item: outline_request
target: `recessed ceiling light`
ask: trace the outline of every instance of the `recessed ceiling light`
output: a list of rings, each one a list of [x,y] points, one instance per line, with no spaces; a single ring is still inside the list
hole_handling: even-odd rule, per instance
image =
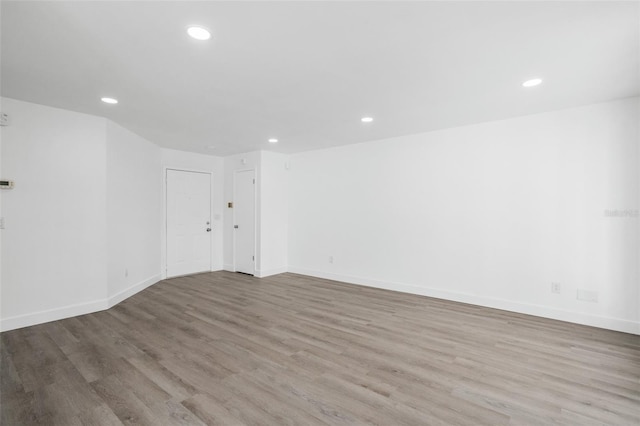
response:
[[[278,141],[279,140],[275,138],[272,138],[268,139],[268,142],[271,143],[277,143]]]
[[[110,104],[117,104],[118,102],[118,100],[113,98],[107,97],[102,97],[101,100],[102,102]]]
[[[187,31],[188,35],[195,39],[200,40],[206,40],[210,39],[211,35],[209,31],[206,29],[202,27],[196,26],[192,26],[187,29]]]
[[[522,84],[523,87],[533,87],[538,85],[542,83],[542,79],[538,78],[534,78],[536,79],[531,79],[524,82]]]
[[[373,118],[371,117],[363,117],[362,119],[361,117],[361,122],[365,123],[369,123],[373,121]]]

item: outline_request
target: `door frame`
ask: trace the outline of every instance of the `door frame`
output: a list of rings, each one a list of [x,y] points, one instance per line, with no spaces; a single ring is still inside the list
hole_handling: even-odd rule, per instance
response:
[[[257,203],[257,189],[258,181],[256,168],[244,168],[240,169],[234,170],[233,175],[233,197],[234,207],[232,210],[232,227],[236,225],[236,212],[235,208],[237,175],[238,173],[251,171],[253,174],[254,184],[253,189],[254,209],[253,207],[254,225],[253,252],[253,276],[256,276],[257,266],[258,261],[257,246],[258,241],[257,212],[258,208]],[[236,235],[235,228],[232,228],[233,239],[232,237],[233,263],[233,272],[237,272],[236,261]]]
[[[167,188],[167,170],[208,174],[210,177],[210,211],[211,219],[210,219],[212,231],[214,230],[214,222],[213,218],[214,214],[214,172],[210,170],[205,170],[179,167],[163,166],[162,175],[162,187],[163,195],[162,200],[163,204],[162,213],[162,227],[161,231],[162,235],[161,242],[161,271],[162,279],[167,279],[168,261],[168,230],[167,209],[168,205]],[[210,237],[210,264],[209,271],[213,271],[214,243],[213,232]]]

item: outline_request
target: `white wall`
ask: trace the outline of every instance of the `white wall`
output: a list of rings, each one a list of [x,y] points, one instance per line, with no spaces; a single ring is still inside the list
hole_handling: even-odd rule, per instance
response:
[[[294,155],[291,159],[289,206],[289,269],[295,272],[484,305],[621,330],[639,333],[638,217],[605,217],[605,210],[638,209],[638,97],[584,107]],[[578,289],[598,291],[598,303],[575,300]],[[562,294],[551,294],[551,282],[561,282]]]
[[[16,189],[2,192],[2,215],[5,219],[6,229],[2,230],[2,258],[0,330],[7,330],[102,310],[160,280],[161,179],[160,151],[158,147],[106,119],[11,99],[2,98],[2,111],[11,114],[11,126],[1,127],[2,143],[1,167],[5,178],[16,180]]]
[[[260,255],[257,267],[257,276],[264,277],[288,271],[288,203],[289,193],[288,180],[289,174],[287,169],[289,156],[261,150],[261,163],[259,180],[260,184],[260,244],[259,249]]]
[[[638,222],[636,226],[638,235],[637,240],[636,253],[637,251],[637,258],[636,262],[638,281],[637,285],[638,287],[638,317],[640,321],[640,216],[636,221]],[[636,180],[638,189],[636,206],[640,208],[640,124],[636,127],[636,133],[634,137],[638,141],[637,146],[637,176]],[[640,123],[640,108],[637,109],[636,116],[636,122]]]
[[[0,331],[2,330],[2,326],[1,322],[4,317],[2,306],[2,299],[3,295],[2,292],[3,288],[2,283],[2,261],[3,257],[2,255],[3,237],[4,233],[2,228],[4,227],[4,221],[2,203],[3,195],[2,197],[2,192],[0,189],[0,221],[3,223],[0,226]],[[6,179],[3,173],[2,163],[3,139],[4,132],[0,126],[0,179]],[[0,97],[0,112],[5,111],[4,106],[4,98]]]
[[[225,158],[225,199],[224,203],[225,219],[224,250],[224,270],[234,271],[234,208],[228,208],[228,203],[234,201],[234,186],[235,172],[243,170],[254,170],[256,178],[256,223],[255,276],[264,277],[288,271],[288,241],[287,237],[288,219],[288,171],[286,167],[289,156],[265,151],[257,151],[231,156]]]
[[[2,215],[5,219],[5,228],[2,232],[2,330],[45,321],[60,315],[85,313],[102,308],[107,295],[106,248],[106,208],[105,119],[10,99],[2,98],[2,111],[11,115],[11,125],[0,129],[2,137],[2,178],[16,180],[16,189],[2,192]]]
[[[162,181],[158,173],[161,168],[161,157],[160,150],[157,146],[112,122],[107,120],[106,129],[107,198],[108,292],[112,305],[160,280],[161,276],[161,241]]]
[[[162,265],[163,277],[166,276],[166,208],[163,204],[166,202],[165,175],[167,168],[172,169],[206,172],[210,172],[213,178],[212,195],[212,236],[211,263],[213,271],[222,270],[223,260],[223,235],[224,231],[223,202],[224,160],[220,157],[167,149],[161,149],[162,169],[160,179],[163,184],[163,196],[161,241]]]
[[[637,98],[501,121],[288,156],[266,152],[254,152],[225,158],[161,149],[105,119],[4,98],[1,111],[11,114],[12,124],[0,130],[1,178],[16,180],[16,189],[0,193],[2,212],[7,224],[0,241],[2,268],[0,272],[0,330],[6,330],[107,308],[155,281],[164,264],[164,170],[170,168],[213,172],[213,215],[212,270],[233,268],[233,211],[225,206],[233,197],[233,175],[236,170],[255,169],[257,181],[257,277],[287,270],[313,275],[512,310],[640,334],[640,219],[636,216],[605,216],[607,210],[633,211],[640,209],[640,111]],[[598,291],[598,303],[576,301],[577,288]],[[551,282],[561,282],[562,294],[550,293]]]

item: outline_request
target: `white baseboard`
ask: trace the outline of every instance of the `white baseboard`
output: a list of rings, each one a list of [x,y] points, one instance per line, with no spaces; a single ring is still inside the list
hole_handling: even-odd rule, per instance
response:
[[[107,299],[102,299],[94,301],[70,305],[62,307],[21,315],[2,319],[0,322],[0,331],[7,331],[30,326],[72,317],[96,312],[108,309]]]
[[[371,279],[311,270],[289,266],[288,271],[293,273],[377,288],[426,296],[441,299],[465,303],[541,317],[601,328],[633,334],[640,335],[640,322],[587,314],[579,312],[567,311],[540,305],[530,304],[501,299],[492,298],[419,286],[410,284],[389,282]]]
[[[493,298],[482,297],[469,294],[436,289],[408,284],[382,281],[366,278],[317,271],[296,267],[275,269],[260,271],[259,277],[265,277],[281,273],[288,272],[360,285],[426,296],[537,316],[639,335],[640,335],[640,322],[636,322],[617,318],[612,318],[562,310],[544,306]],[[160,281],[162,275],[158,274],[105,299],[82,303],[6,318],[0,320],[0,331],[6,331],[101,311],[109,308]],[[227,269],[228,265],[223,268],[228,271],[234,268]]]
[[[286,267],[282,267],[280,268],[276,268],[265,270],[256,270],[256,272],[255,276],[261,278],[262,278],[283,273],[288,272],[288,268]]]
[[[161,280],[161,274],[157,274],[124,290],[121,291],[112,296],[107,299],[108,304],[108,308],[112,307],[124,300],[152,285],[155,284]]]
[[[8,331],[16,329],[45,323],[97,312],[108,309],[150,286],[157,283],[161,279],[161,275],[157,274],[118,293],[108,298],[51,309],[7,318],[0,320],[0,332]]]

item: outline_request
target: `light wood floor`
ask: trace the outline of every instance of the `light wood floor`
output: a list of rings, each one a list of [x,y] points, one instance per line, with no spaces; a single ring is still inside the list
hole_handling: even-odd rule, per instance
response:
[[[490,309],[289,274],[260,279],[238,274],[218,272],[165,280],[109,310],[9,332],[2,333],[1,406],[2,425],[107,425],[298,424],[462,425],[640,424],[640,337]]]

